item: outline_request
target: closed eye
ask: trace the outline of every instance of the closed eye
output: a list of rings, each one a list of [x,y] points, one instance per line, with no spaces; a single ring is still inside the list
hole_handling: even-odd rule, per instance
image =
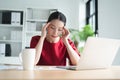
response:
[[[64,29],[58,29],[58,31],[62,31]]]

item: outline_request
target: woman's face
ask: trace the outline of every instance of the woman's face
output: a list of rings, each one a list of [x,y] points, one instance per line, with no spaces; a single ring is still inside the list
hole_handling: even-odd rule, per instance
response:
[[[51,21],[49,27],[48,25],[47,32],[49,34],[47,34],[50,38],[55,39],[59,37],[62,33],[64,25],[65,24],[61,21],[57,19]]]

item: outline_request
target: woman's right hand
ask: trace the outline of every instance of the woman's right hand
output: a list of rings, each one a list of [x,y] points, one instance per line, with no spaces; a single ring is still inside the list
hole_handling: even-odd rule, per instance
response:
[[[41,32],[41,37],[45,38],[47,33],[47,27],[48,27],[50,23],[46,23],[42,28],[42,32],[41,30],[42,34]]]

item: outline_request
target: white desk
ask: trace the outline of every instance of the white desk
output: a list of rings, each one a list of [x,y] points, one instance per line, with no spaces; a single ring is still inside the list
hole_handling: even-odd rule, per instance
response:
[[[44,69],[35,70],[31,71],[25,71],[21,69],[22,70],[18,69],[10,69],[0,70],[0,80],[59,80],[57,79],[62,80],[76,80],[76,79],[78,80],[87,79],[87,80],[92,79],[90,80],[95,79],[106,79],[111,80],[120,79],[120,66],[114,66],[108,69],[104,69],[90,70],[82,70],[78,71],[68,70],[60,70],[54,69],[56,70],[50,70],[46,68],[48,68],[51,66],[43,66]]]

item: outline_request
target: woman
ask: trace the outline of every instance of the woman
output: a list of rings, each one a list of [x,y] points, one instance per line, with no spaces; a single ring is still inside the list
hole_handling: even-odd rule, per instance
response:
[[[80,58],[79,53],[77,49],[73,43],[70,39],[68,39],[70,32],[65,28],[66,22],[66,18],[63,13],[57,11],[57,12],[52,13],[49,17],[47,23],[42,29],[42,31],[41,36],[36,36],[32,37],[30,46],[31,48],[35,48],[36,49],[36,53],[35,64],[38,65],[43,65],[64,66],[66,65],[66,58],[68,58],[70,62],[71,65],[77,65],[77,61],[78,62]]]

